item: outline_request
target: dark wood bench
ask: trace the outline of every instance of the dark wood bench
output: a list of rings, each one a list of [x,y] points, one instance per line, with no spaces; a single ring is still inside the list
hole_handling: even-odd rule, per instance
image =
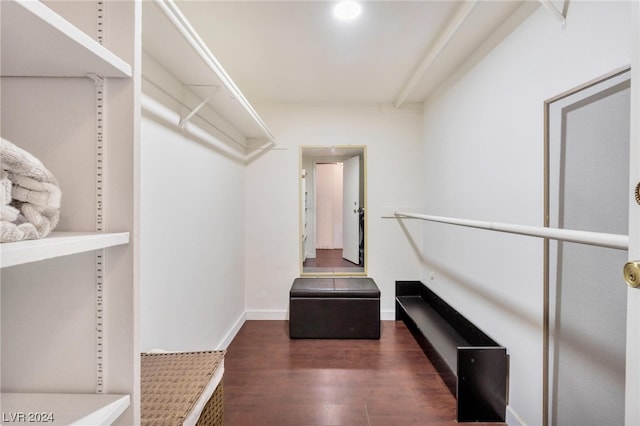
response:
[[[363,339],[380,339],[380,291],[373,279],[369,278],[330,278],[296,278],[290,290],[289,313],[289,332],[290,338]]]
[[[505,348],[497,343],[419,281],[396,281],[396,320],[403,320],[407,325],[426,354],[440,373],[457,400],[457,422],[504,422],[506,414],[508,383],[508,356]]]

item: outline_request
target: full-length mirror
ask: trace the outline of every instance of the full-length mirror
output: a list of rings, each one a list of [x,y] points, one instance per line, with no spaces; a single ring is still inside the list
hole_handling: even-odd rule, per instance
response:
[[[366,146],[315,146],[300,148],[300,236],[301,270],[303,275],[366,275],[366,224]]]

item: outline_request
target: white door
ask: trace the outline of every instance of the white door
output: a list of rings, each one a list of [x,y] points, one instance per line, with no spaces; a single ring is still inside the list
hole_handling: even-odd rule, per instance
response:
[[[638,86],[640,79],[640,6],[637,2],[633,2],[632,7],[633,38],[632,42],[631,109],[630,156],[629,220],[629,248],[628,252],[629,260],[640,260],[640,207],[636,202],[633,195],[636,184],[640,181],[640,90]],[[627,331],[625,407],[625,422],[626,426],[640,425],[640,288],[628,288],[627,293]]]
[[[360,187],[360,160],[357,156],[344,161],[343,166],[343,258],[355,264],[359,264],[360,252]]]

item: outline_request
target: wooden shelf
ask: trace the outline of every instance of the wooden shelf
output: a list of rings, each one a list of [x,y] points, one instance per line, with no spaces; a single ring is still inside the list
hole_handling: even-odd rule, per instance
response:
[[[2,268],[69,255],[125,244],[129,242],[129,232],[115,233],[99,233],[61,232],[53,232],[44,239],[22,241],[11,243],[5,243],[0,245],[0,265]]]
[[[79,77],[92,73],[105,77],[132,77],[131,66],[39,1],[24,1],[6,0],[0,2],[1,14],[1,45],[2,57],[0,72],[2,76]]]
[[[461,336],[419,295],[415,296],[411,295],[409,296],[399,296],[395,299],[398,305],[414,323],[418,330],[424,335],[428,335],[431,343],[438,351],[443,360],[453,373],[457,371],[457,348],[471,345]]]
[[[0,398],[2,405],[2,423],[26,423],[31,424],[99,426],[112,424],[124,411],[130,404],[130,397],[126,395],[98,394],[45,394],[23,393],[1,393]]]
[[[457,422],[504,422],[508,397],[508,357],[506,350],[458,312],[422,283],[417,281],[396,281],[396,320],[403,320],[434,365],[457,400]]]

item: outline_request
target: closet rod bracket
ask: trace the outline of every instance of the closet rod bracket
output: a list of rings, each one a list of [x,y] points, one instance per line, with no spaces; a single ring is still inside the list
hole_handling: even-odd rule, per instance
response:
[[[562,29],[566,28],[566,16],[553,4],[551,0],[539,0],[539,1],[547,10],[551,12],[554,16],[560,23]]]
[[[196,107],[183,118],[179,120],[178,127],[183,128],[190,119],[206,104],[210,101],[220,88],[219,86],[212,85],[212,90],[209,95],[204,98]]]

